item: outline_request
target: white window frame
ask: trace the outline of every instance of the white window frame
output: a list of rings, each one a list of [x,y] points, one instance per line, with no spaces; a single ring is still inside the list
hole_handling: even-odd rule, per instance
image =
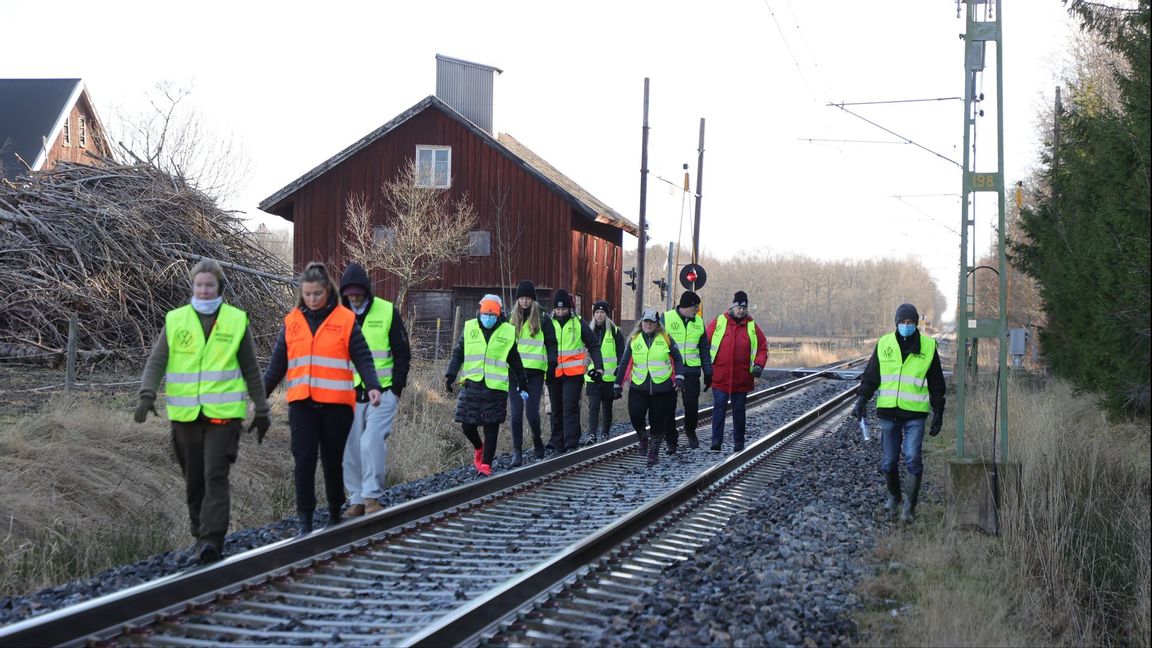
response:
[[[65,120],[63,125],[62,140],[62,145],[65,147],[71,147],[71,119],[70,117]]]
[[[84,148],[86,147],[87,139],[87,127],[86,118],[83,116],[78,116],[78,143],[79,147]]]
[[[452,170],[451,157],[451,147],[419,145],[416,148],[416,186],[432,188],[447,189],[451,187]],[[437,161],[438,153],[445,153],[446,160]],[[444,165],[442,170],[437,170],[436,165],[440,163]]]

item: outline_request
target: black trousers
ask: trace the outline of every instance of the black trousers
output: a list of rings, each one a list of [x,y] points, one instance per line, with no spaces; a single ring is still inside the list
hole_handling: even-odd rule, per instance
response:
[[[638,389],[630,389],[628,396],[628,410],[631,424],[641,438],[650,435],[645,430],[646,426],[650,426],[652,433],[656,434],[667,430],[674,418],[676,395],[673,391],[649,394]]]
[[[354,416],[353,408],[345,405],[319,404],[303,401],[289,403],[289,421],[291,432],[291,449],[295,461],[294,472],[297,508],[298,514],[310,516],[316,507],[315,480],[316,465],[318,457],[322,465],[328,506],[330,510],[340,508],[345,498],[343,484],[343,454]]]
[[[613,391],[611,382],[593,382],[587,384],[588,414],[588,427],[590,435],[594,436],[599,432],[604,439],[608,439],[610,430],[613,424]]]
[[[680,395],[683,404],[684,414],[684,428],[686,436],[689,432],[695,433],[699,417],[699,404],[701,389],[701,377],[688,374],[684,376],[683,386]],[[675,402],[665,437],[671,446],[675,446],[678,436],[678,432],[675,425]]]
[[[497,445],[500,426],[499,424],[486,424],[482,426],[484,435],[482,446],[483,446],[482,463],[491,465],[494,459]],[[470,441],[474,449],[480,449],[481,445],[481,439],[478,430],[480,426],[476,424],[462,423],[462,430],[467,439]]]
[[[540,404],[543,392],[544,380],[543,374],[539,372],[529,372],[527,377],[529,398],[526,403],[514,389],[509,389],[510,422],[513,444],[513,448],[517,450],[522,449],[523,441],[523,420],[526,415],[529,424],[533,440],[538,440],[541,436],[541,427]]]
[[[560,452],[578,449],[581,435],[581,424],[580,401],[585,379],[584,375],[555,377],[548,383],[551,412],[550,418],[551,430],[550,445]]]

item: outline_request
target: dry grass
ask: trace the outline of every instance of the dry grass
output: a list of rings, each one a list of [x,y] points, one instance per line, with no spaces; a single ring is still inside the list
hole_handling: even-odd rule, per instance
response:
[[[795,341],[790,338],[786,339],[769,339],[768,368],[816,367],[853,357],[870,355],[875,340],[862,341],[854,338],[848,339],[836,339]]]
[[[880,568],[876,583],[865,583],[859,591],[873,607],[859,618],[870,643],[906,645],[1149,645],[1149,436],[1147,424],[1109,425],[1090,399],[1076,396],[1061,383],[1039,389],[1014,382],[1009,391],[1010,446],[1012,458],[1023,466],[1019,506],[1006,505],[1003,510],[1004,532],[999,538],[945,529],[942,508],[931,504],[921,507],[920,521],[912,528],[896,529],[882,540],[876,556]],[[949,420],[943,435],[926,443],[927,481],[941,483],[953,450],[954,431]],[[978,401],[969,411],[970,450],[988,452],[994,416],[989,404]],[[890,561],[903,563],[900,588],[891,585]],[[898,604],[870,594],[893,591]]]

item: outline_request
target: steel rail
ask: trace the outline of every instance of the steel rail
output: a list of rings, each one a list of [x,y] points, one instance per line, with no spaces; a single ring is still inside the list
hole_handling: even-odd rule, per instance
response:
[[[636,432],[628,432],[597,444],[394,506],[376,514],[351,520],[302,537],[287,539],[229,557],[218,563],[175,574],[0,628],[0,646],[53,645],[79,645],[92,640],[104,640],[184,611],[188,606],[206,603],[219,596],[232,594],[318,561],[329,560],[370,537],[400,530],[488,499],[498,493],[519,491],[535,483],[557,479],[573,471],[577,465],[612,455],[636,443]],[[860,361],[854,360],[749,395],[749,405],[790,392],[834,374],[836,370]],[[701,416],[711,413],[712,406],[699,409]]]

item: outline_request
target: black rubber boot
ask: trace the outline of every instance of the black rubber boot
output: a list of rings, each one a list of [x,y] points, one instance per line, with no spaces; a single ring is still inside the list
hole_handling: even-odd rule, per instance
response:
[[[533,442],[534,455],[537,460],[543,459],[545,453],[545,446],[543,441],[540,436],[537,435],[533,437]]]
[[[674,431],[665,435],[665,439],[667,443],[666,454],[672,455],[676,453],[678,449],[678,432],[674,430]]]
[[[298,535],[305,535],[313,531],[313,511],[298,511],[299,529]]]
[[[917,505],[922,476],[920,475],[910,475],[907,481],[905,496],[900,514],[900,521],[910,523],[915,520],[915,510]]]
[[[695,429],[685,429],[685,435],[687,439],[688,443],[688,447],[691,449],[697,449],[699,446],[699,441],[697,437]]]
[[[208,564],[218,562],[222,557],[221,550],[213,543],[209,542],[205,542],[199,546],[197,553],[197,558],[200,564]]]
[[[327,526],[333,526],[338,524],[342,521],[341,508],[339,507],[329,507],[329,516]]]
[[[898,470],[893,472],[885,473],[888,496],[885,505],[885,511],[889,519],[895,520],[902,500],[900,477]]]
[[[638,448],[638,454],[643,457],[648,456],[649,444],[649,438],[646,431],[642,432],[638,432],[639,439]]]
[[[514,449],[513,452],[512,467],[518,467],[522,466],[523,462],[523,455],[521,449]]]

